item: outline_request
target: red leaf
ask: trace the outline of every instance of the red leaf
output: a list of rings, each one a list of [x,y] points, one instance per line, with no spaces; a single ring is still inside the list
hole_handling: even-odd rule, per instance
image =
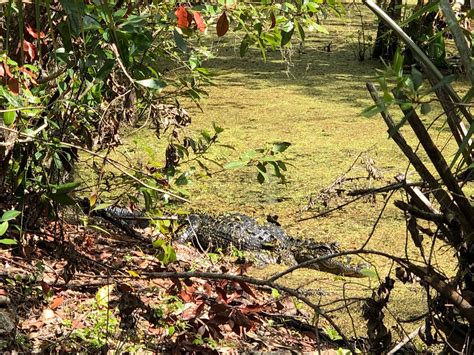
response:
[[[182,5],[178,7],[178,8],[175,12],[175,14],[177,18],[177,26],[181,28],[185,28],[185,29],[189,28],[190,24],[192,20],[192,15],[188,13],[185,6]]]
[[[275,16],[273,12],[271,12],[270,16],[271,20],[271,24],[270,29],[273,29],[274,28],[276,24],[276,20]]]
[[[218,20],[216,26],[217,34],[219,37],[224,36],[227,32],[229,28],[229,22],[227,16],[225,12],[224,11]]]
[[[8,87],[11,92],[15,95],[18,95],[19,93],[19,82],[15,78],[11,78],[9,79],[8,80]]]
[[[38,39],[38,33],[29,25],[27,25],[26,28],[27,32],[35,39]],[[47,36],[43,33],[45,32],[40,32],[39,35],[40,38],[43,39]]]
[[[34,44],[24,40],[23,43],[23,49],[28,55],[31,59],[32,60],[34,60],[36,57],[36,48]]]
[[[8,77],[13,78],[13,76],[11,72],[10,71],[9,67],[5,61],[3,64],[3,65],[5,69],[5,71]]]
[[[204,32],[206,28],[206,26],[200,13],[201,12],[196,11],[195,13],[194,11],[194,19],[196,24],[199,31]]]
[[[55,297],[52,302],[50,306],[50,308],[54,310],[55,309],[61,305],[63,303],[64,299],[63,297],[59,296],[60,297]]]

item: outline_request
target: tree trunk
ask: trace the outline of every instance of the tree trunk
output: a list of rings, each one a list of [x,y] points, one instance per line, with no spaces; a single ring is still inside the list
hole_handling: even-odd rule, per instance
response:
[[[372,57],[377,59],[382,58],[386,60],[392,60],[398,46],[398,37],[392,33],[388,26],[382,21],[379,22],[376,39],[375,40]],[[390,17],[396,21],[400,20],[401,16],[401,10],[402,0],[391,0],[387,7],[386,12]]]

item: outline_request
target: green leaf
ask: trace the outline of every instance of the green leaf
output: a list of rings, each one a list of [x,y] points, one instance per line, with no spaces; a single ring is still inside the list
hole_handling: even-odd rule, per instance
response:
[[[156,239],[156,240],[152,242],[152,246],[155,248],[159,248],[163,246],[165,243],[165,241],[161,239]]]
[[[300,39],[303,41],[305,40],[305,35],[304,28],[298,23],[300,22],[295,21],[295,25],[297,29]]]
[[[16,240],[12,239],[0,239],[0,244],[9,245],[14,245],[18,244]]]
[[[184,40],[183,36],[175,29],[173,32],[174,39],[177,47],[178,47],[178,49],[185,53],[189,50],[188,49],[186,42]]]
[[[111,204],[113,203],[103,203],[99,204],[92,209],[91,212],[94,211],[102,210],[107,208],[113,205]]]
[[[6,126],[10,126],[15,120],[16,116],[16,111],[9,111],[3,113],[3,121]],[[7,107],[10,109],[13,107]]]
[[[269,180],[267,174],[262,172],[263,171],[259,171],[257,175],[257,181],[261,184],[265,183],[264,182]]]
[[[10,210],[5,212],[4,212],[1,218],[0,217],[0,221],[5,222],[5,221],[9,221],[14,219],[22,213],[19,211],[14,210]]]
[[[290,31],[286,32],[288,31],[281,30],[281,37],[282,37],[281,41],[281,45],[282,47],[289,43],[291,39],[294,32],[294,26]]]
[[[175,332],[175,327],[171,326],[170,325],[167,329],[167,333],[169,334],[166,334],[170,337],[172,337]]]
[[[69,24],[71,30],[74,35],[78,35],[83,25],[82,25],[86,7],[84,1],[72,0],[59,0],[64,10],[66,11]]]
[[[342,338],[340,334],[333,328],[327,327],[328,328],[324,328],[324,334],[325,332],[332,341],[341,340]]]
[[[281,153],[285,151],[290,145],[291,147],[291,143],[287,142],[275,142],[274,144],[273,142],[272,151],[275,153]]]
[[[240,47],[239,52],[241,57],[244,57],[248,50],[249,46],[249,38],[247,34],[242,41],[240,45]]]
[[[428,103],[423,103],[421,106],[420,110],[421,114],[425,115],[429,113],[431,110],[431,105]]]
[[[315,23],[314,23],[312,27],[317,31],[325,34],[329,34],[329,32],[326,28],[319,24]]]
[[[111,298],[111,294],[114,288],[114,284],[110,284],[102,287],[98,290],[95,296],[96,301],[98,305],[103,307],[107,307],[110,299]]]
[[[188,172],[184,172],[186,173],[182,173],[176,180],[175,183],[180,186],[186,185],[189,184],[189,180],[188,178],[189,174]]]
[[[4,235],[6,232],[8,228],[9,224],[7,221],[5,221],[0,224],[0,236]]]
[[[474,124],[471,124],[460,146],[450,164],[450,169],[453,169],[454,165],[456,164],[457,160],[464,150],[468,149],[470,146],[470,140],[472,136],[474,133]]]
[[[155,78],[151,78],[149,79],[140,80],[136,81],[136,83],[142,86],[152,89],[158,90],[159,92],[165,88],[167,84],[163,81]]]
[[[272,288],[271,293],[272,297],[276,299],[280,297],[280,294],[278,290],[274,288]]]
[[[366,268],[364,268],[360,270],[360,273],[366,276],[367,277],[374,279],[378,279],[378,275],[376,271],[372,269]]]
[[[287,169],[286,165],[283,161],[279,160],[278,162],[277,160],[277,163],[279,167],[282,171],[287,171]]]
[[[257,156],[257,152],[254,150],[250,150],[245,152],[240,155],[240,158],[242,161],[249,162],[249,161]]]
[[[413,66],[411,70],[411,74],[413,83],[414,85],[414,89],[417,90],[419,89],[423,82],[423,74]]]
[[[80,186],[80,183],[78,182],[73,182],[64,184],[56,185],[49,185],[52,190],[56,193],[65,193],[73,191],[75,189]]]
[[[223,166],[225,170],[236,169],[241,168],[247,166],[247,162],[245,161],[233,161],[228,163],[227,163]]]

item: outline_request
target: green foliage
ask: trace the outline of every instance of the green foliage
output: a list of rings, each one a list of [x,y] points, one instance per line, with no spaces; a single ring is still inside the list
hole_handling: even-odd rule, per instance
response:
[[[257,173],[257,181],[262,184],[263,183],[269,181],[268,170],[269,169],[273,170],[273,174],[279,179],[281,183],[286,183],[286,178],[284,174],[287,170],[287,164],[282,159],[280,154],[286,151],[291,144],[287,142],[275,142],[275,143],[267,145],[267,147],[247,151],[241,154],[239,160],[229,162],[224,165],[224,169],[230,170],[231,169],[237,169],[249,166],[255,166]]]
[[[81,152],[94,155],[100,163],[94,161],[93,169],[98,181],[95,194],[109,188],[111,179],[129,187],[127,194],[137,201],[140,192],[148,207],[157,203],[167,204],[172,196],[187,196],[186,187],[197,170],[202,170],[210,176],[209,162],[205,156],[210,147],[215,144],[222,129],[215,124],[212,132],[203,131],[198,138],[181,137],[180,130],[190,122],[176,123],[162,120],[161,103],[171,103],[177,107],[182,96],[197,102],[205,93],[201,84],[210,82],[212,76],[202,63],[212,55],[205,44],[204,37],[214,32],[210,27],[216,25],[217,35],[222,36],[235,31],[242,35],[241,54],[245,55],[250,46],[259,47],[264,58],[267,47],[275,49],[289,44],[296,35],[303,41],[308,30],[325,31],[318,23],[318,15],[343,12],[339,1],[323,2],[319,0],[299,2],[269,3],[219,3],[191,6],[179,5],[175,2],[156,2],[130,7],[125,3],[78,2],[67,0],[52,0],[47,5],[56,9],[34,13],[34,7],[19,8],[15,2],[0,4],[0,12],[8,17],[8,48],[0,54],[0,76],[4,85],[0,86],[0,105],[9,109],[2,115],[3,123],[18,132],[18,138],[13,145],[3,190],[15,196],[18,202],[25,204],[25,224],[29,223],[32,212],[47,211],[51,216],[57,212],[53,205],[72,205],[74,201],[71,196],[81,186],[69,183],[74,177],[74,166]],[[158,137],[165,132],[170,143],[166,152],[166,165],[147,175],[136,162],[132,162],[119,174],[111,172],[109,155],[112,148],[120,143],[119,134],[127,127],[152,122],[156,127]],[[268,169],[284,183],[285,162],[272,156],[283,152],[277,149],[270,152],[255,151],[261,156],[246,162],[257,167],[258,182],[269,181]],[[19,29],[25,45],[20,46],[17,38],[12,35]],[[21,23],[26,19],[33,19],[36,23]]]
[[[327,327],[325,329],[324,327],[324,332],[330,339],[334,341],[340,340],[342,339],[341,335],[333,328]]]
[[[12,220],[13,220],[20,215],[21,215],[21,211],[11,210],[3,213],[3,214],[0,218],[0,236],[3,236],[7,231],[9,227]],[[8,238],[2,238],[4,239],[0,239],[0,244],[7,245],[13,245],[17,244],[17,240]]]
[[[408,73],[404,68],[404,57],[398,49],[391,64],[385,64],[384,70],[377,70],[377,81],[383,93],[383,102],[379,105],[373,105],[365,109],[362,113],[365,117],[371,117],[386,110],[391,106],[398,105],[404,109],[413,109],[417,110],[423,115],[428,114],[431,110],[431,99],[430,95],[437,89],[450,83],[456,78],[453,75],[447,76],[437,85],[433,87],[428,83],[424,75],[413,65]],[[403,119],[396,125],[397,130],[405,123]],[[392,136],[396,131],[389,132]]]
[[[165,241],[161,239],[158,239],[153,242],[153,247],[161,249],[157,256],[158,259],[162,264],[167,265],[170,263],[174,262],[177,260],[176,255],[176,253],[173,247]]]
[[[87,326],[83,328],[73,330],[72,337],[79,339],[85,343],[89,347],[93,349],[101,349],[106,346],[108,340],[116,331],[119,325],[119,320],[115,314],[115,310],[110,308],[109,307],[109,301],[112,290],[112,285],[107,285],[100,288],[95,295],[95,303],[92,310],[87,313]],[[64,325],[68,326],[72,326],[72,322],[65,322]]]

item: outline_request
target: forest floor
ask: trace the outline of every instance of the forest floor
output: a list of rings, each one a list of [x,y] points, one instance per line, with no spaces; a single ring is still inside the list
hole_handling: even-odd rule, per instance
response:
[[[267,54],[267,61],[263,61],[258,51],[252,51],[243,58],[238,55],[238,41],[213,42],[218,55],[207,63],[214,75],[215,86],[206,87],[209,96],[200,102],[201,110],[190,103],[188,109],[194,122],[189,129],[190,134],[212,127],[213,121],[225,129],[218,141],[235,149],[216,146],[210,152],[210,158],[221,163],[238,159],[240,153],[278,141],[291,142],[284,159],[288,163],[287,184],[281,184],[276,177],[261,185],[257,182],[255,168],[222,171],[217,165],[211,177],[196,172],[192,185],[187,186],[191,201],[190,209],[212,212],[240,212],[262,220],[268,215],[277,215],[283,228],[292,235],[324,242],[338,242],[342,249],[357,249],[368,240],[367,248],[399,255],[416,255],[414,247],[407,240],[405,216],[393,206],[393,200],[406,198],[401,193],[360,199],[325,216],[317,216],[323,211],[347,202],[350,198],[332,191],[321,193],[339,178],[338,190],[383,186],[394,182],[394,175],[407,172],[408,165],[403,155],[388,137],[387,129],[379,115],[366,119],[360,113],[372,103],[365,87],[365,82],[374,81],[376,68],[382,67],[378,61],[371,60],[369,50],[364,61],[358,61],[358,31],[362,30],[358,9],[352,6],[348,19],[330,18],[324,23],[331,34],[311,34],[302,48],[295,42],[292,50]],[[18,307],[19,327],[15,345],[21,351],[46,350],[108,350],[136,352],[143,351],[229,351],[239,350],[314,351],[345,346],[325,321],[312,316],[307,308],[287,297],[279,297],[278,292],[258,289],[243,282],[165,279],[153,278],[153,273],[166,271],[181,272],[194,271],[225,272],[242,275],[243,267],[222,256],[200,254],[186,246],[176,246],[178,261],[164,269],[157,260],[157,252],[144,243],[131,240],[107,225],[100,226],[112,230],[111,235],[71,225],[61,231],[53,224],[42,229],[47,240],[36,250],[27,251],[27,260],[2,252],[1,260],[9,260],[9,275],[17,273],[30,278],[30,284],[12,281],[5,287],[13,304],[21,298],[25,301]],[[299,270],[284,278],[283,285],[297,289],[327,311],[348,337],[365,337],[366,329],[361,313],[361,299],[371,296],[379,281],[373,278],[352,280],[315,271]],[[422,298],[420,285],[397,283],[386,311],[386,322],[396,341],[418,327],[419,323],[403,323],[426,312],[426,300]],[[143,161],[143,165],[163,163],[165,142],[158,142],[151,131],[142,131],[137,135],[127,138],[123,153]],[[389,261],[371,256],[354,262],[364,262],[383,279],[395,267]],[[435,252],[435,262],[440,263],[447,274],[452,273],[451,250],[440,248]],[[273,265],[263,269],[251,268],[245,271],[254,278],[263,278],[282,270],[285,266]],[[375,36],[375,18],[364,10],[362,16],[367,38]],[[448,131],[440,122],[431,127],[440,146],[445,143]],[[59,259],[49,244],[59,236],[65,240],[65,246]],[[65,274],[73,277],[67,285],[60,280]],[[377,172],[378,178],[369,177],[369,170]],[[409,140],[414,138],[403,128]],[[144,237],[154,233],[146,229]],[[2,291],[0,286],[0,312]]]

